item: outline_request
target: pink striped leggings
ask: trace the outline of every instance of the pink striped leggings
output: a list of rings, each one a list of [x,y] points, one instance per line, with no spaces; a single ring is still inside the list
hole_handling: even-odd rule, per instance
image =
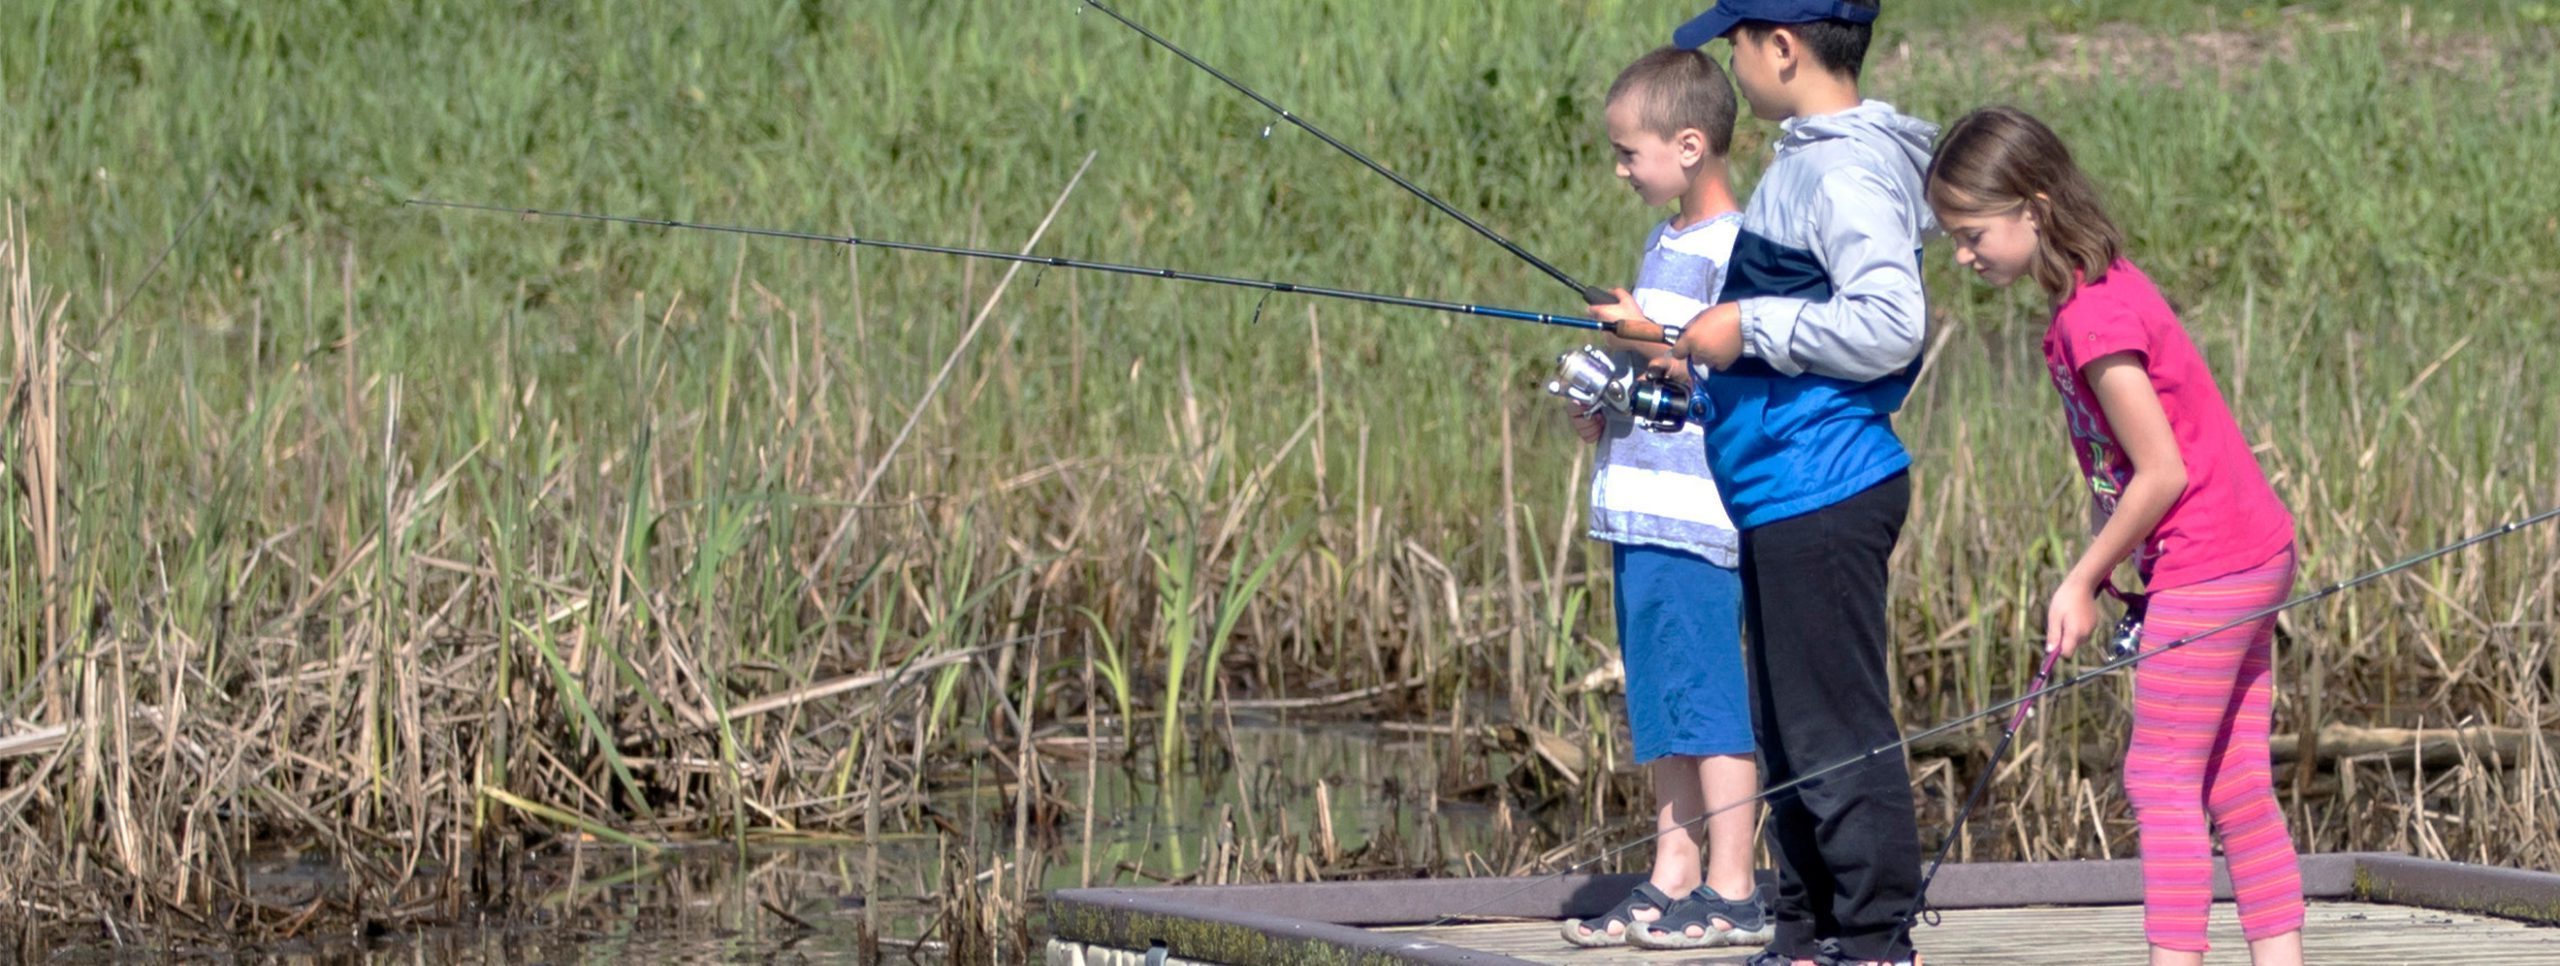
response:
[[[2145,893],[2145,935],[2151,944],[2176,951],[2204,952],[2213,883],[2213,850],[2206,819],[2220,833],[2245,936],[2252,942],[2301,928],[2304,910],[2297,856],[2271,785],[2268,743],[2271,698],[2270,657],[2275,618],[2270,616],[2197,640],[2137,665],[2133,732],[2125,766],[2125,788],[2138,822]],[[2175,640],[2206,631],[2282,601],[2293,585],[2295,558],[2290,547],[2259,566],[2231,575],[2151,595],[2140,646],[2146,655]]]

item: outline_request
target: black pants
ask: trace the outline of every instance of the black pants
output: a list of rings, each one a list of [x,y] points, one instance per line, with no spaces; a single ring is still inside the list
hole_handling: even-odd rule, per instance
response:
[[[1886,673],[1888,557],[1897,541],[1911,500],[1908,475],[1898,475],[1830,507],[1744,531],[1742,565],[1750,694],[1765,788],[1900,739]],[[1810,959],[1823,939],[1836,939],[1841,953],[1852,960],[1900,960],[1913,956],[1906,920],[1917,893],[1920,859],[1906,759],[1892,752],[1771,797],[1767,829],[1777,867],[1775,951]]]

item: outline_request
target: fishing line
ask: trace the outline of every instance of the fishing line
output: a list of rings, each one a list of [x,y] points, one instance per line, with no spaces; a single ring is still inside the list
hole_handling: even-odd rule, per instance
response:
[[[134,300],[153,279],[177,246],[207,213],[213,203],[223,181],[217,176],[208,183],[204,194],[190,215],[152,259],[141,278],[128,287],[123,297],[116,302],[110,314],[91,338],[91,353],[114,329]]]
[[[1574,291],[1587,304],[1600,305],[1613,304],[1617,298],[1608,290],[1588,285],[1534,255],[1512,241],[1319,128],[1279,104],[1113,9],[1101,0],[1080,0],[1079,13],[1085,6],[1095,9],[1253,100],[1285,122],[1294,125],[1385,178]],[[1269,136],[1270,126],[1264,126],[1264,138]]]
[[[527,218],[569,219],[669,229],[714,232],[981,259],[1255,289],[1270,293],[1286,293],[1396,306],[1593,331],[1613,331],[1610,324],[1583,317],[1275,281],[1189,272],[1166,268],[1100,262],[1041,255],[997,251],[790,230],[684,222],[675,220],[549,210],[411,198],[407,205],[520,215]]]
[[[1672,829],[1686,830],[1732,809],[1754,805],[1843,770],[1874,761],[1885,754],[1900,753],[1910,745],[1963,728],[1975,722],[2029,704],[2046,694],[2073,689],[2213,635],[2269,617],[2469,548],[2560,517],[2560,505],[2528,516],[2242,616],[2218,626],[2168,642],[2153,650],[2115,659],[2060,681],[2036,687],[1963,716],[1813,770],[1744,798],[1717,806],[1675,824]],[[1507,900],[1527,890],[1649,844],[1671,829],[1662,829],[1547,874],[1428,924],[1437,927]],[[1915,897],[1915,909],[1925,908],[1925,893]]]
[[[1271,293],[1266,290],[1257,300],[1248,324],[1249,328],[1257,326]]]
[[[205,192],[188,217],[157,252],[139,279],[127,287],[122,297],[116,300],[108,316],[91,337],[87,349],[73,349],[72,358],[94,358],[100,346],[116,326],[133,302],[156,276],[175,249],[208,212],[224,182],[218,175],[207,183]],[[72,648],[57,648],[45,658],[23,684],[0,705],[13,717],[19,707]],[[14,419],[19,400],[13,397],[9,402],[10,418]],[[118,423],[110,436],[121,436],[123,423]]]

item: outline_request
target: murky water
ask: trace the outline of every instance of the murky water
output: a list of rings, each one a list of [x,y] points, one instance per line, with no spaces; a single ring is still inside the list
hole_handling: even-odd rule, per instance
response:
[[[1151,765],[1128,767],[1109,754],[1089,772],[1080,756],[1047,756],[1044,766],[1066,785],[1046,823],[1026,830],[1026,850],[1016,853],[1012,801],[995,790],[1008,773],[991,760],[973,770],[973,782],[945,788],[930,807],[942,830],[859,841],[697,846],[649,856],[599,847],[535,862],[519,886],[526,910],[504,919],[377,936],[322,936],[221,954],[282,963],[530,963],[855,962],[860,956],[864,917],[872,916],[885,962],[943,961],[941,916],[952,912],[954,894],[1030,894],[1028,907],[996,906],[1035,948],[1047,928],[1037,897],[1059,887],[1215,879],[1221,856],[1230,869],[1278,838],[1313,862],[1321,860],[1320,783],[1333,831],[1334,870],[1377,875],[1414,875],[1421,863],[1487,849],[1498,836],[1496,813],[1481,804],[1429,801],[1448,758],[1449,741],[1357,724],[1293,727],[1239,720],[1230,743],[1224,728],[1200,734],[1204,746],[1180,776],[1164,783]],[[270,883],[321,882],[332,875],[323,863],[278,860],[260,873]],[[110,947],[58,952],[57,963],[124,960]],[[958,890],[948,878],[969,855],[980,856],[973,890]],[[1463,772],[1499,775],[1508,761],[1464,762]],[[863,887],[875,849],[876,889]],[[1010,857],[1001,870],[985,868],[996,854]],[[1094,822],[1088,840],[1084,820],[1089,795]],[[1014,877],[1032,875],[1027,890]]]

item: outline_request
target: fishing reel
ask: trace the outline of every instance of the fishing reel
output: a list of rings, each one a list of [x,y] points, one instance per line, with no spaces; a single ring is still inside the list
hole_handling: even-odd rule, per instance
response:
[[[1691,398],[1687,390],[1588,344],[1576,351],[1560,355],[1558,377],[1546,385],[1546,391],[1581,405],[1586,415],[1605,408],[1628,415],[1638,426],[1652,432],[1679,432],[1691,416]]]
[[[2110,585],[2107,589],[2125,605],[2125,609],[2108,640],[2110,661],[2131,659],[2139,653],[2143,626],[2147,608],[2148,594],[2118,592]]]

